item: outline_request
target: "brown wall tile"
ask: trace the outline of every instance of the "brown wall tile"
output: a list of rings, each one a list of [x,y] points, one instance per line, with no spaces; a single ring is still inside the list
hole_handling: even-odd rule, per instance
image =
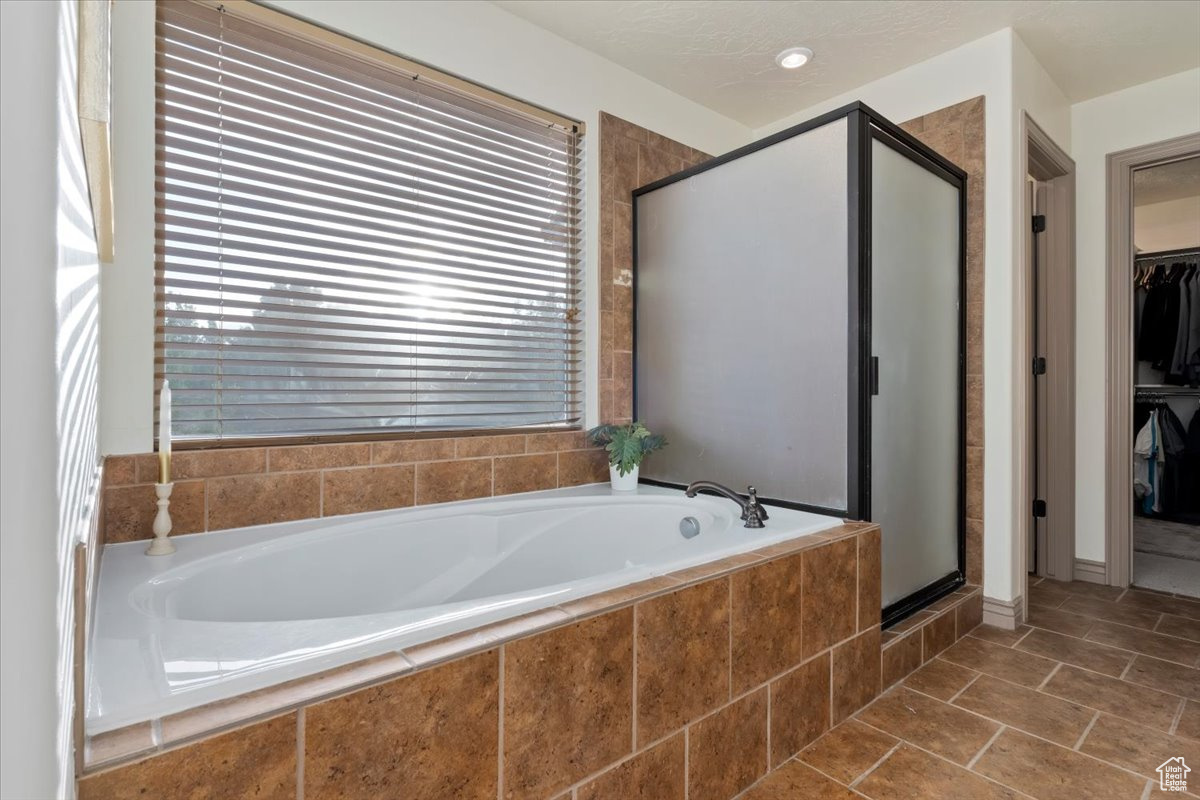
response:
[[[144,800],[148,798],[260,798],[264,800],[293,800],[296,792],[297,715],[293,713],[228,733],[136,763],[86,777],[79,782],[79,800]]]
[[[732,575],[732,681],[734,694],[739,694],[801,662],[802,626],[802,602],[801,581],[803,552],[759,565]]]
[[[488,459],[473,459],[469,460],[423,463],[416,465],[416,487],[415,498],[418,505],[467,499],[489,496],[492,492],[492,461]]]
[[[857,627],[857,537],[852,537],[803,552],[803,639],[802,656],[807,658],[855,634]]]
[[[778,679],[770,684],[771,765],[777,767],[823,734],[830,726],[830,654],[826,651]]]
[[[558,465],[560,486],[565,487],[607,481],[609,478],[607,453],[602,449],[595,448],[587,450],[567,451],[560,452]]]
[[[580,787],[577,791],[577,800],[683,800],[685,793],[685,738],[683,734],[677,735],[635,756]]]
[[[293,471],[366,465],[370,463],[371,444],[367,443],[355,443],[306,446],[270,448],[268,452],[268,467],[270,471]]]
[[[244,449],[227,449],[176,451],[172,454],[171,471],[173,480],[183,480],[193,478],[203,478],[266,472],[266,448],[246,448]]]
[[[639,746],[657,739],[727,702],[729,698],[729,579],[721,579],[706,582],[637,604],[637,737]]]
[[[323,515],[328,516],[405,507],[414,505],[414,481],[415,469],[413,465],[398,465],[329,470],[325,472],[323,478]]]
[[[499,725],[499,651],[493,650],[309,707],[305,719],[305,796],[308,800],[395,797],[484,799],[496,798]]]
[[[372,463],[377,464],[443,460],[452,460],[455,455],[455,439],[420,439],[416,440],[372,442]]]
[[[320,517],[320,474],[316,472],[302,472],[217,478],[208,480],[208,530],[216,530],[283,521]]]
[[[557,488],[558,481],[558,457],[556,453],[543,453],[545,454],[499,457],[494,460],[494,494],[499,495]]]
[[[506,795],[515,799],[549,796],[632,751],[633,650],[633,611],[630,607],[505,645],[504,670],[504,783]]]
[[[584,449],[587,445],[584,433],[580,431],[566,431],[551,433],[529,434],[526,438],[526,453],[556,452],[566,450]]]
[[[961,603],[956,609],[956,636],[962,637],[982,623],[982,592],[980,591]]]
[[[117,486],[133,484],[137,482],[137,456],[127,455],[123,456],[109,456],[104,459],[103,468],[103,481],[106,486]]]
[[[882,651],[882,665],[881,685],[884,689],[898,682],[919,668],[922,663],[922,631],[915,631],[886,646]]]
[[[880,624],[882,607],[881,592],[881,530],[875,529],[858,534],[858,631],[862,631],[874,625]]]
[[[525,452],[525,435],[505,435],[503,436],[476,436],[464,437],[456,439],[456,449],[455,454],[457,458],[471,458],[488,456],[521,454]]]
[[[112,487],[105,489],[103,506],[105,537],[106,543],[116,543],[153,538],[152,524],[157,511],[157,498],[153,484]],[[175,481],[169,509],[172,520],[172,535],[200,532],[205,530],[205,486],[203,481]]]
[[[953,609],[942,613],[924,625],[922,629],[924,653],[924,659],[930,659],[954,643],[956,639],[956,615]]]
[[[880,629],[876,626],[833,649],[832,674],[832,724],[837,724],[867,704],[879,694],[881,679]]]
[[[767,691],[765,687],[740,699],[691,726],[689,730],[689,800],[728,800],[764,775],[767,770]]]

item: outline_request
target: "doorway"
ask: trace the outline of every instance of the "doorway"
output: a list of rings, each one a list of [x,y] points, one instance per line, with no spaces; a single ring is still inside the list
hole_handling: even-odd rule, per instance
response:
[[[1019,518],[1022,522],[1026,574],[1066,581],[1076,578],[1074,492],[1075,275],[1074,242],[1075,167],[1073,161],[1026,114],[1024,121],[1027,178],[1024,199],[1025,262],[1023,302],[1025,325],[1024,370],[1026,451]]]
[[[1199,202],[1195,174],[1200,164],[1200,133],[1108,155],[1108,345],[1106,419],[1106,582],[1118,586],[1134,585],[1193,596],[1200,594],[1200,493],[1200,474],[1193,470],[1200,451],[1200,421],[1195,419],[1200,397],[1200,354],[1188,338],[1193,286],[1200,288],[1197,264],[1200,260],[1200,222],[1191,207]],[[1188,448],[1189,427],[1192,434],[1192,449]]]
[[[1142,588],[1200,596],[1200,417],[1197,413],[1200,387],[1200,157],[1193,157],[1135,170],[1133,178],[1133,226],[1134,344],[1133,391],[1134,493],[1131,532],[1133,550],[1131,584]]]

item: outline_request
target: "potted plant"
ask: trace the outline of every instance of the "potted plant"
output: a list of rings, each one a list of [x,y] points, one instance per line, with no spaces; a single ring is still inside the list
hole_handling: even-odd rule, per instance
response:
[[[591,444],[604,446],[608,453],[610,465],[610,480],[614,491],[627,492],[636,490],[640,465],[646,455],[662,448],[667,444],[664,436],[652,433],[642,422],[635,422],[622,425],[600,425],[588,431],[587,436]]]

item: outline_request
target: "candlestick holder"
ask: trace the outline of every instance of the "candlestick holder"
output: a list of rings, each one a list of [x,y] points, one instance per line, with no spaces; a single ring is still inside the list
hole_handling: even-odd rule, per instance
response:
[[[173,554],[177,548],[169,541],[168,536],[172,528],[172,521],[168,510],[173,487],[173,483],[155,483],[158,510],[153,522],[152,528],[155,537],[146,551],[146,555],[155,556]]]

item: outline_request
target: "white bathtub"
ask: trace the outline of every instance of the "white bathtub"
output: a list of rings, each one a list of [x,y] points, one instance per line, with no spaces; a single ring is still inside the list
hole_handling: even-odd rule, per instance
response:
[[[839,519],[774,507],[765,529],[744,529],[734,502],[710,496],[687,498],[679,491],[643,486],[637,495],[617,496],[601,485],[175,537],[177,553],[164,557],[146,557],[144,541],[111,545],[104,548],[90,655],[86,729],[90,735],[195,707],[599,592],[839,525]],[[680,522],[695,517],[701,533],[689,539],[681,534]]]

